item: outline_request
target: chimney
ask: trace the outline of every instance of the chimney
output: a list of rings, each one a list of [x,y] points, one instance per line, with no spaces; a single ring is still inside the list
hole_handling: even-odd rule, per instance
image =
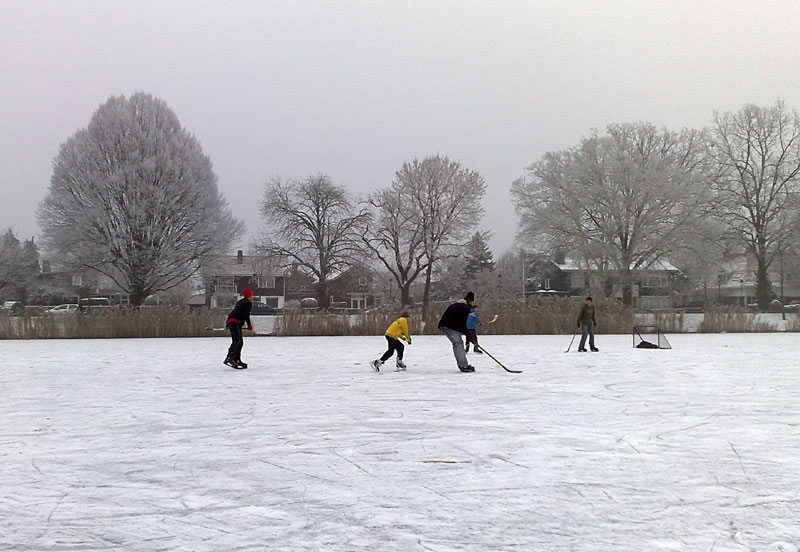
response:
[[[237,260],[238,264],[243,264],[243,250],[238,250],[237,253]]]

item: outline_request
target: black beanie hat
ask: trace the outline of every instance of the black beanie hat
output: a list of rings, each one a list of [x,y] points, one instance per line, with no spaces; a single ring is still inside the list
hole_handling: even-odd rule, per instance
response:
[[[465,300],[470,301],[474,301],[475,297],[474,293],[471,291],[467,293],[465,297]]]

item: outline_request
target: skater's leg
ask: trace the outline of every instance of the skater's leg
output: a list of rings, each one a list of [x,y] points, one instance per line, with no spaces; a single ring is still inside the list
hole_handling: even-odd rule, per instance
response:
[[[380,359],[382,363],[389,359],[393,354],[396,349],[399,342],[398,340],[389,336],[385,336],[387,341],[388,346],[387,350]]]
[[[397,356],[399,361],[403,361],[404,348],[404,344],[398,340],[394,340],[397,342],[394,345],[397,352]]]
[[[444,327],[438,328],[441,330],[452,344],[455,358],[459,368],[468,366],[468,363],[463,343],[460,332]]]
[[[589,337],[589,345],[591,350],[595,350],[596,349],[595,344],[595,335],[594,328],[593,324],[588,324],[590,325],[587,325]]]
[[[238,362],[241,358],[241,353],[243,346],[242,326],[240,323],[232,322],[229,326],[231,332],[232,344],[229,350],[228,357]]]
[[[228,350],[228,358],[235,360],[237,359],[237,352],[239,349],[239,344],[242,339],[241,330],[241,326],[234,322],[230,322],[227,326],[230,332],[231,338],[231,344]]]
[[[588,325],[582,324],[581,325],[581,339],[579,345],[579,351],[581,351],[585,349],[586,340],[589,333],[589,329]]]

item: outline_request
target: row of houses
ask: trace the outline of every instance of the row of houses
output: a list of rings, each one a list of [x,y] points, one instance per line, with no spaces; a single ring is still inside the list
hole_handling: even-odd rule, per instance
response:
[[[148,301],[177,303],[226,309],[235,302],[241,290],[247,287],[253,290],[255,300],[275,309],[298,305],[305,300],[316,297],[315,280],[279,259],[272,262],[262,257],[250,256],[239,250],[235,255],[223,256],[203,266],[200,277],[182,297],[162,295]],[[687,289],[686,282],[677,268],[666,262],[660,262],[640,274],[630,290],[633,306],[647,311],[680,307],[701,300],[733,305],[747,305],[755,300],[756,266],[754,259],[746,255],[733,255],[725,260],[716,279],[699,289]],[[557,261],[527,259],[523,272],[524,291],[526,296],[581,296],[590,291],[594,270],[573,259],[564,258]],[[377,274],[369,268],[358,266],[336,275],[328,284],[330,306],[351,309],[369,309],[394,299],[391,282],[382,282]],[[78,298],[105,296],[113,304],[127,304],[128,298],[110,278],[89,270],[52,270],[48,261],[43,261],[40,282],[62,297],[51,302],[77,302]],[[775,262],[769,274],[777,295],[787,303],[800,301],[800,273],[785,270]],[[613,292],[614,272],[606,273],[604,295]],[[523,287],[509,286],[504,295],[520,295]],[[433,283],[432,292],[437,296],[437,284]],[[448,299],[442,289],[441,298]],[[482,290],[486,295],[494,290]],[[617,298],[623,299],[618,289]]]

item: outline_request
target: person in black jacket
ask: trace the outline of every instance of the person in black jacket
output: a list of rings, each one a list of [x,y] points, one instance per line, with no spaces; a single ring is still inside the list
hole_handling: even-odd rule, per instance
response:
[[[241,353],[243,345],[242,327],[247,323],[247,329],[252,330],[252,325],[250,319],[250,313],[252,305],[252,299],[253,293],[248,287],[241,291],[243,298],[238,301],[231,312],[229,313],[226,325],[230,332],[232,341],[226,358],[223,363],[236,369],[247,369],[247,364],[241,361]]]
[[[467,326],[467,320],[470,314],[471,306],[475,296],[473,292],[468,292],[464,299],[452,304],[446,309],[439,322],[438,327],[452,343],[454,355],[457,362],[458,367],[461,372],[474,372],[475,368],[468,363],[461,335],[468,335]]]

